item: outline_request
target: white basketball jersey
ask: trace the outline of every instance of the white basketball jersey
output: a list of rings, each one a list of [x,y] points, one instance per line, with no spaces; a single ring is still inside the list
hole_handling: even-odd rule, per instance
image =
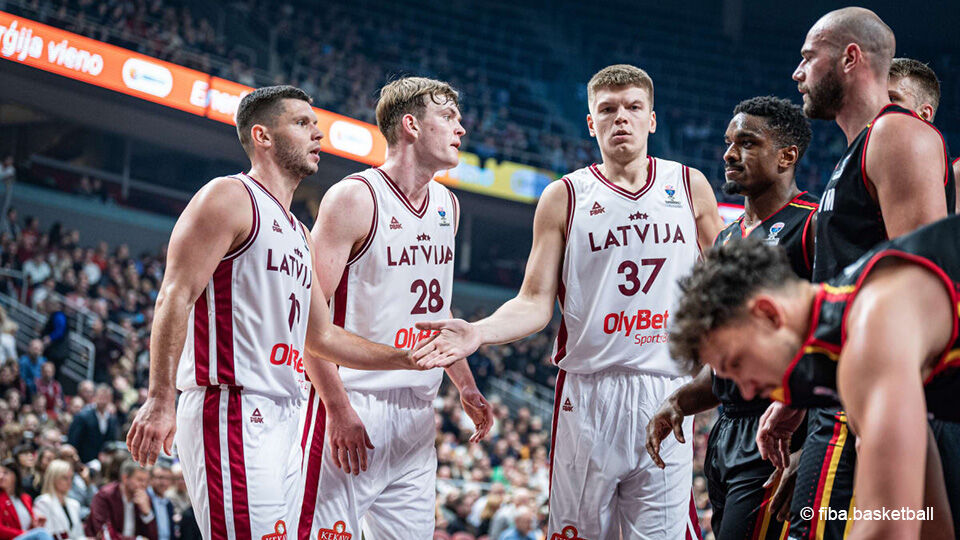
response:
[[[256,180],[244,174],[233,176],[243,183],[252,201],[253,221],[251,231],[245,242],[222,259],[205,289],[199,296],[189,317],[187,335],[177,372],[177,387],[180,391],[196,387],[228,386],[275,397],[292,398],[303,397],[307,388],[302,357],[309,315],[312,280],[312,260],[303,226]]]
[[[569,197],[565,253],[558,295],[563,315],[554,350],[554,361],[564,370],[576,373],[592,373],[615,367],[619,367],[672,376],[680,374],[669,357],[667,345],[667,323],[678,292],[677,279],[688,273],[700,255],[694,211],[691,201],[688,168],[676,162],[648,157],[649,182],[638,192],[629,192],[606,179],[595,165],[575,171],[563,178]]]
[[[450,316],[454,267],[454,241],[458,207],[456,199],[448,189],[435,181],[428,183],[428,192],[420,208],[415,208],[392,180],[380,168],[371,168],[348,178],[344,181],[363,181],[370,190],[374,201],[374,215],[369,234],[361,249],[348,261],[331,303],[334,324],[372,341],[400,348],[412,349],[420,339],[430,335],[415,329],[415,322],[443,319]],[[400,388],[411,388],[421,399],[430,400],[435,398],[443,376],[442,369],[428,370],[365,371],[341,367],[339,373],[347,390],[376,391]]]

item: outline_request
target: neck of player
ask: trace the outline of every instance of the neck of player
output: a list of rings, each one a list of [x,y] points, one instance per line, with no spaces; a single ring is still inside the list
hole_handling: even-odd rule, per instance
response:
[[[427,193],[429,183],[435,175],[439,171],[417,159],[412,151],[400,151],[398,152],[389,152],[385,163],[380,167],[397,185],[414,207],[419,207]]]
[[[790,180],[779,179],[771,183],[766,189],[759,193],[746,195],[744,206],[744,226],[751,227],[770,217],[796,197],[800,192],[791,174]]]
[[[264,160],[253,163],[248,175],[260,183],[282,204],[285,209],[289,211],[291,204],[293,195],[296,189],[303,178],[298,178],[272,161]]]
[[[846,92],[841,110],[837,112],[835,120],[844,133],[849,145],[868,124],[872,122],[885,106],[890,104],[889,93],[885,80],[882,85],[872,80],[861,88],[851,88]]]
[[[644,187],[647,183],[649,179],[649,162],[646,150],[643,151],[627,161],[622,161],[604,156],[604,160],[598,167],[603,175],[609,180],[615,184],[629,191],[635,192]]]

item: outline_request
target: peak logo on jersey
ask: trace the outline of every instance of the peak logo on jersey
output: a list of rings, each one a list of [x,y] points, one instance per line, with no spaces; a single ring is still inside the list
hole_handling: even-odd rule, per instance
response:
[[[438,207],[438,214],[440,217],[440,226],[449,226],[450,224],[447,220],[446,215],[445,208],[441,206],[442,207]]]
[[[636,220],[640,219],[645,220],[649,218],[648,214],[639,212],[635,212],[637,213],[630,214],[629,217],[630,220]]]
[[[263,418],[258,408],[256,408],[254,412],[252,414],[250,418],[250,422],[256,424],[262,424],[263,422]]]
[[[262,540],[287,540],[286,527],[286,523],[282,520],[278,520],[275,524],[274,531],[273,533],[267,534],[262,536]]]
[[[569,412],[573,411],[573,406],[569,398],[566,398],[561,410]]]
[[[282,233],[282,229],[277,220],[273,220],[272,230],[275,232],[283,234]]]
[[[679,208],[683,205],[676,198],[676,190],[672,185],[668,184],[664,186],[664,190],[667,196],[665,200],[666,206]]]
[[[431,237],[427,234],[426,233],[422,233],[417,236],[417,240],[420,241],[430,241]]]
[[[655,244],[686,243],[681,228],[675,224],[665,223],[645,223],[642,227],[638,224],[618,226],[614,229],[609,229],[605,238],[598,243],[595,239],[592,231],[588,233],[591,253],[614,247],[625,247],[629,245],[630,239],[636,237],[641,243],[645,243],[649,238]]]
[[[318,533],[318,540],[350,540],[352,534],[345,531],[346,527],[344,521],[336,521],[331,529],[321,528]]]
[[[397,219],[396,217],[392,217],[391,220],[389,227],[392,230],[402,229],[402,225],[401,224]]]
[[[604,213],[605,211],[604,207],[599,204],[600,203],[595,201],[595,202],[589,213],[592,216]]]
[[[551,540],[587,540],[579,536],[577,529],[573,526],[567,526],[562,529],[562,532],[552,534]]]
[[[779,242],[778,233],[782,231],[786,224],[782,222],[778,222],[770,227],[768,235],[766,239],[765,238],[765,243],[770,244],[778,244]]]

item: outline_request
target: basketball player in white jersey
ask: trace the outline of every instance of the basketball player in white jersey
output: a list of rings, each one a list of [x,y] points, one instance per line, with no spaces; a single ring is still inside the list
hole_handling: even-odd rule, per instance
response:
[[[300,406],[306,385],[304,370],[316,381],[318,357],[359,368],[389,369],[415,365],[406,351],[369,342],[331,324],[326,303],[312,267],[311,241],[305,228],[288,210],[299,181],[318,170],[321,133],[307,93],[287,85],[257,89],[242,99],[236,117],[240,142],[253,163],[249,173],[213,179],[195,195],[176,223],[170,240],[164,278],[157,301],[151,339],[151,366],[148,395],[129,432],[127,442],[134,459],[151,466],[162,449],[169,454],[175,437],[189,495],[203,536],[212,540],[245,540],[284,536],[293,511],[301,458],[298,427]],[[176,390],[183,391],[175,412]]]
[[[317,253],[318,283],[331,303],[334,324],[373,341],[409,349],[432,332],[416,330],[415,323],[450,317],[454,263],[454,241],[459,216],[458,201],[451,191],[432,179],[436,173],[458,165],[460,140],[465,132],[461,125],[457,92],[445,82],[410,76],[390,83],[383,88],[377,106],[377,122],[388,144],[387,160],[382,167],[368,169],[339,181],[324,195],[312,234]],[[308,405],[303,437],[305,452],[301,514],[297,524],[298,539],[361,537],[361,529],[368,539],[432,539],[435,527],[436,459],[433,402],[442,380],[443,371],[361,371],[344,367],[325,366]],[[466,359],[447,367],[447,372],[460,391],[462,404],[477,427],[473,440],[479,440],[492,426],[492,410],[478,391]]]
[[[439,338],[416,351],[422,366],[442,365],[453,359],[466,357],[482,344],[511,342],[541,330],[551,320],[555,296],[563,313],[553,360],[559,365],[554,412],[548,535],[557,540],[569,538],[679,539],[700,535],[691,498],[692,446],[672,439],[661,471],[645,452],[645,426],[661,401],[690,378],[679,373],[668,355],[666,335],[678,277],[688,273],[702,250],[711,245],[722,225],[712,189],[700,171],[646,154],[648,135],[656,130],[652,81],[641,68],[616,64],[600,71],[588,82],[588,130],[598,141],[604,163],[574,171],[545,189],[535,214],[533,243],[520,293],[489,317],[472,324],[457,319],[419,325],[426,330],[443,330]]]

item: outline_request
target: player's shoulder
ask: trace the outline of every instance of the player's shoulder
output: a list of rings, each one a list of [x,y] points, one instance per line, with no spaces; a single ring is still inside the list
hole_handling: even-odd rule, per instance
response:
[[[327,204],[335,204],[345,211],[355,208],[370,206],[374,203],[373,185],[371,173],[374,169],[369,169],[348,175],[332,185],[324,194],[323,201]]]
[[[900,145],[909,145],[919,137],[931,140],[942,141],[942,135],[936,127],[911,111],[897,109],[882,113],[870,126],[870,137],[871,143],[879,140],[896,142]]]
[[[206,183],[193,197],[188,207],[199,207],[203,209],[203,213],[215,213],[218,209],[228,213],[234,212],[239,208],[247,207],[251,205],[252,192],[243,180],[237,176],[229,175],[214,178]]]
[[[812,206],[815,208],[819,206],[819,198],[813,195],[808,192],[803,192],[792,202],[806,206]]]

